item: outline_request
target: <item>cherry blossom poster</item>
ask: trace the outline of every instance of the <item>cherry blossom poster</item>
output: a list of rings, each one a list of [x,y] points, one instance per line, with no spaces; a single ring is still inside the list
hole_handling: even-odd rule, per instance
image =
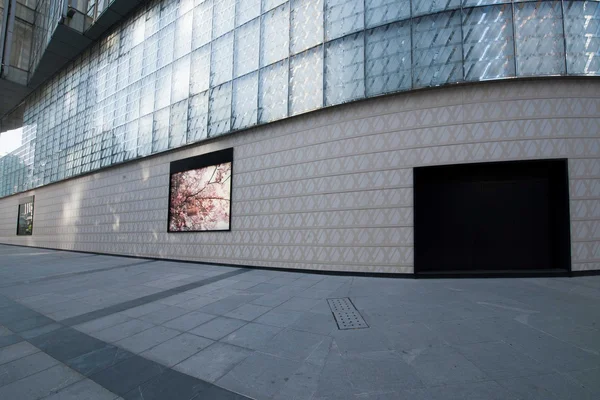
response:
[[[231,193],[232,171],[232,151],[224,152],[219,152],[180,161],[171,164],[169,215],[168,232],[230,231]]]

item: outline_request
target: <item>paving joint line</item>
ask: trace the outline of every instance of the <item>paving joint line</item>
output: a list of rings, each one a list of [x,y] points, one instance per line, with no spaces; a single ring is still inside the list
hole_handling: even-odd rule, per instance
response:
[[[58,321],[63,325],[72,326],[77,325],[133,308],[140,306],[169,297],[225,279],[250,271],[250,269],[241,268],[236,270],[191,283],[176,287],[128,301],[110,306],[84,314]]]
[[[55,275],[44,277],[6,283],[7,284],[1,284],[0,288],[4,288],[9,287],[35,283],[44,282],[65,278],[76,276],[108,271],[140,265],[148,263],[156,262],[158,260],[148,260],[140,262],[98,269],[72,272]]]

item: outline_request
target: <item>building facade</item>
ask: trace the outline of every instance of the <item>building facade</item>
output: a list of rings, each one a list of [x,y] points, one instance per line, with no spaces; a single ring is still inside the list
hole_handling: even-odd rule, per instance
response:
[[[146,2],[134,9],[24,100],[20,144],[0,161],[0,242],[73,250],[270,267],[361,272],[409,273],[437,269],[432,264],[464,256],[465,266],[439,266],[439,270],[487,269],[485,260],[508,254],[543,261],[531,267],[495,266],[494,270],[535,269],[584,271],[600,268],[600,1],[545,1],[233,0],[166,0]],[[232,147],[233,155],[228,230],[174,233],[169,227],[173,211],[173,162]],[[32,202],[32,235],[17,235],[22,199]],[[424,179],[419,171],[429,166],[472,165],[469,171],[438,170]],[[476,200],[440,210],[426,188],[440,194],[437,200],[446,205],[460,197]],[[530,232],[544,243],[526,243],[515,232]],[[441,254],[441,261],[419,261],[434,253]],[[488,249],[473,262],[472,248]],[[485,218],[506,211],[504,222]],[[475,241],[491,232],[491,245]],[[485,176],[481,173],[490,162],[499,163]],[[532,166],[533,159],[548,162],[549,167]],[[538,251],[523,255],[520,245]],[[527,231],[518,224],[537,226],[537,230]],[[523,210],[527,198],[539,199]],[[194,214],[186,205],[187,218]]]

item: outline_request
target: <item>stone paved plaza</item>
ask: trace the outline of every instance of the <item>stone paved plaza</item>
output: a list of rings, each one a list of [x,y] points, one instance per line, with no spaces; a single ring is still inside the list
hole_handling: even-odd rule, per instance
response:
[[[414,399],[600,399],[600,277],[497,279],[401,279],[319,275],[105,256],[0,245],[0,399],[4,400],[205,399]],[[339,330],[326,299],[349,297],[369,325],[366,329]]]

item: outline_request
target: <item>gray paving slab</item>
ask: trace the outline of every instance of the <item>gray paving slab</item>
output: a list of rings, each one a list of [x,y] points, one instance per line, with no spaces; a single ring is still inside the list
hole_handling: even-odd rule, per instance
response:
[[[59,362],[41,351],[33,354],[26,356],[4,364],[0,365],[0,387],[47,369],[59,364]]]
[[[278,388],[279,390],[271,397],[275,400],[300,399],[311,399],[313,395],[317,390],[319,378],[322,368],[322,367],[307,363],[303,363],[286,381]]]
[[[86,333],[90,333],[100,331],[125,322],[132,320],[132,318],[128,316],[123,313],[117,313],[111,315],[93,320],[79,325],[75,325],[74,328],[78,330]]]
[[[432,346],[438,346],[449,343],[443,339],[441,333],[433,330],[423,323],[407,323],[403,324],[393,325],[387,327],[382,331],[388,342],[394,350],[399,351],[407,350]],[[365,317],[368,324],[370,322],[367,314]]]
[[[217,317],[217,316],[196,311],[190,312],[174,319],[168,321],[162,324],[164,326],[181,331],[188,331],[196,327]]]
[[[6,307],[0,308],[0,324],[12,330],[11,326],[17,325],[21,323],[21,321],[42,316],[37,312],[36,312],[18,304],[13,304]]]
[[[0,349],[20,342],[23,340],[19,335],[15,334],[11,334],[11,335],[4,336],[0,336]]]
[[[286,293],[279,293],[275,294],[271,293],[272,294],[266,294],[255,299],[250,303],[270,307],[276,307],[282,304],[290,299],[294,295]]]
[[[148,322],[135,319],[128,321],[96,332],[90,333],[95,337],[107,342],[116,342],[123,339],[143,331],[151,328],[155,326],[155,325]]]
[[[455,346],[458,351],[479,368],[488,376],[493,379],[498,379],[523,376],[536,375],[553,372],[552,368],[546,364],[538,361],[526,355],[504,342],[496,342],[492,343],[478,343]]]
[[[448,385],[454,383],[462,383],[482,381],[489,379],[485,373],[472,362],[449,346],[442,346],[423,349],[416,349],[409,352],[405,352],[402,356],[405,362],[411,366],[420,380],[427,386],[431,386]]]
[[[161,326],[156,326],[116,342],[116,345],[137,354],[166,341],[180,334],[179,331]]]
[[[458,345],[465,344],[497,341],[496,335],[491,335],[484,331],[473,329],[473,321],[469,319],[465,320],[461,319],[462,320],[444,321],[438,323],[427,322],[426,326],[436,333],[441,338],[448,343]]]
[[[596,368],[571,372],[564,374],[570,379],[583,387],[587,390],[593,393],[600,393],[600,379],[597,378],[600,376],[600,367]]]
[[[217,400],[247,400],[248,398],[244,396],[238,394],[221,388],[213,385],[209,388],[203,391],[191,400],[202,400],[206,399]]]
[[[307,288],[307,289],[297,294],[296,296],[299,297],[315,299],[325,299],[329,297],[335,297],[331,295],[333,294],[335,290],[329,289],[321,289]]]
[[[255,322],[284,328],[292,324],[303,316],[305,312],[292,310],[280,309],[276,308],[268,312],[257,318]]]
[[[33,317],[7,324],[7,327],[14,332],[18,333],[30,330],[37,328],[54,323],[55,321],[47,317],[42,315],[38,315]]]
[[[237,281],[229,286],[230,288],[235,289],[240,289],[242,290],[247,289],[251,287],[256,286],[256,283],[254,282],[242,281]]]
[[[185,301],[191,300],[197,297],[197,296],[193,294],[188,292],[184,292],[158,301],[158,303],[166,305],[173,306]]]
[[[31,329],[23,332],[20,332],[20,336],[25,339],[29,340],[34,338],[56,330],[63,328],[63,325],[56,323],[50,323],[50,324]]]
[[[394,346],[386,333],[386,330],[376,326],[372,326],[366,329],[346,330],[334,330],[332,334],[339,348],[342,353],[359,353],[368,352],[387,351],[394,350]]]
[[[301,317],[291,324],[289,328],[296,330],[310,332],[325,335],[329,335],[338,328],[332,313],[326,314],[316,313],[308,311],[304,313]]]
[[[259,353],[254,353],[248,357],[216,382],[217,385],[234,392],[240,393],[249,397],[259,399],[265,399],[272,398],[294,375],[297,370],[301,368],[301,363],[296,361],[278,358],[270,355]]]
[[[249,323],[220,340],[227,343],[254,350],[265,347],[275,335],[279,333],[282,328],[266,325],[255,323]]]
[[[152,378],[164,372],[167,368],[160,364],[135,355],[110,367],[90,375],[89,378],[117,395],[124,396],[132,390],[138,387]]]
[[[219,379],[231,370],[235,366],[252,354],[253,351],[224,343],[215,343],[210,346],[180,363],[174,366],[174,369],[181,372],[212,383]]]
[[[216,299],[210,297],[202,296],[194,296],[196,297],[184,301],[177,304],[178,307],[184,308],[191,311],[197,310],[201,308],[217,301]]]
[[[261,295],[251,295],[233,295],[209,304],[198,310],[209,314],[222,315],[226,314],[242,305],[252,301]]]
[[[133,389],[122,397],[126,400],[150,400],[173,399],[190,399],[194,397],[212,386],[209,384],[177,371],[172,370],[168,370],[163,373],[153,378]]]
[[[64,388],[54,394],[44,398],[43,400],[116,400],[118,396],[92,381],[88,379],[84,379]]]
[[[97,339],[82,333],[72,328],[66,327],[30,339],[31,343],[48,354],[62,362],[99,349],[105,346],[105,343]]]
[[[264,314],[272,309],[271,307],[267,307],[258,305],[250,304],[243,304],[243,305],[225,314],[225,317],[234,318],[243,320],[248,321],[252,321]]]
[[[168,306],[160,310],[156,311],[140,316],[139,319],[158,325],[159,325],[183,315],[188,313],[189,310],[182,308],[174,306]]]
[[[168,307],[168,305],[159,303],[160,302],[153,302],[155,303],[150,303],[142,305],[126,310],[122,311],[121,314],[128,316],[132,318],[138,318],[144,315],[154,312],[159,311]]]
[[[247,324],[247,321],[222,317],[218,317],[197,327],[189,332],[204,337],[214,340],[218,340]]]
[[[353,388],[352,384],[344,367],[345,363],[336,348],[335,343],[332,343],[331,350],[327,355],[325,362],[321,369],[316,386],[316,390],[314,390],[312,399],[349,399],[355,397],[356,392]]]
[[[40,351],[39,349],[27,342],[22,341],[18,343],[7,346],[0,349],[0,365],[22,358]]]
[[[586,388],[557,373],[536,375],[524,377],[495,380],[507,390],[514,395],[519,398],[531,400],[564,399],[593,400],[597,399],[597,393],[595,394]]]
[[[247,292],[254,293],[271,293],[276,290],[281,288],[283,286],[281,285],[275,284],[271,282],[267,283],[260,283],[256,285],[246,289]]]
[[[292,297],[291,299],[281,304],[278,308],[290,310],[303,311],[308,311],[313,307],[318,304],[318,300],[314,299],[310,299],[301,297]]]
[[[13,333],[12,331],[5,327],[1,325],[0,326],[0,337],[12,335]]]
[[[277,277],[270,279],[267,284],[282,285],[288,285],[298,279],[298,277]]]
[[[529,337],[525,340],[516,339],[514,340],[507,340],[507,342],[530,357],[558,370],[568,371],[588,369],[594,368],[600,365],[600,353],[590,352],[562,341],[540,331],[532,341]]]
[[[367,396],[366,399],[400,399],[429,400],[480,400],[484,399],[489,400],[517,400],[521,398],[500,385],[496,382],[492,381],[484,381],[465,384],[458,384],[407,390],[391,393],[382,397],[371,397]]]
[[[190,357],[214,343],[214,341],[203,337],[187,333],[183,333],[156,346],[142,353],[141,356],[158,362],[164,365],[171,367]]]
[[[46,396],[50,393],[57,391],[74,383],[83,379],[84,377],[64,365],[60,364],[6,385],[0,388],[0,399],[36,400]]]
[[[380,351],[378,352],[366,352],[358,354],[356,353],[342,356],[343,366],[355,392],[356,393],[364,393],[382,391],[401,390],[405,389],[423,387],[424,383],[422,378],[419,373],[419,370],[408,364],[395,351]]]
[[[65,364],[83,375],[88,376],[95,373],[115,365],[124,360],[133,356],[134,354],[121,348],[111,345],[106,344],[104,347],[84,354],[66,361]]]
[[[317,347],[324,341],[328,339],[328,337],[314,333],[298,331],[289,329],[284,329],[264,345],[260,347],[260,351],[277,357],[300,361],[306,360]]]

